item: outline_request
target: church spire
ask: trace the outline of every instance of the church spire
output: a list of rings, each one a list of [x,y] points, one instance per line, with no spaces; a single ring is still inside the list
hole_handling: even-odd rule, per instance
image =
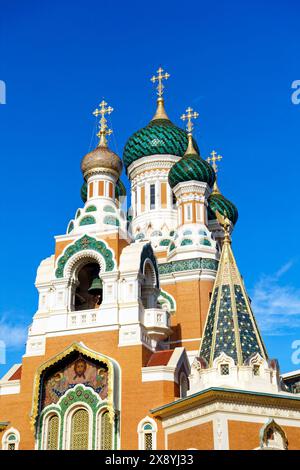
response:
[[[169,120],[164,107],[164,101],[163,97],[164,89],[163,80],[167,80],[170,76],[167,72],[163,73],[164,71],[161,66],[157,71],[157,76],[153,75],[151,79],[151,81],[155,84],[157,81],[158,83],[156,88],[158,97],[157,100],[157,107],[156,112],[152,120],[153,121],[157,119],[165,119]]]
[[[246,291],[232,251],[229,231],[230,227],[230,222],[228,218],[223,216],[217,211],[217,217],[219,222],[223,227],[225,234],[221,257],[212,295],[210,305],[203,336],[201,343],[199,356],[205,359],[208,368],[213,367],[214,360],[223,353],[232,358],[237,366],[243,365],[252,356],[258,353],[263,359],[267,360],[267,353],[259,332],[251,307],[248,295]]]

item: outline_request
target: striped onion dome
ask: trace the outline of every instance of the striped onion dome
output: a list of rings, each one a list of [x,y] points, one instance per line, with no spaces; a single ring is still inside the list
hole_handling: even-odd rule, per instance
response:
[[[184,155],[188,144],[188,136],[186,131],[178,127],[172,123],[165,112],[163,100],[160,98],[158,101],[158,105],[156,113],[154,117],[149,124],[136,132],[130,137],[125,145],[123,153],[123,161],[126,169],[135,161],[146,156],[157,155],[173,155],[181,157]],[[197,144],[194,140],[193,142],[195,149],[198,150]]]
[[[216,178],[215,173],[211,165],[201,158],[197,150],[194,148],[191,133],[189,136],[188,147],[183,157],[177,162],[173,165],[169,173],[169,183],[172,189],[179,183],[191,181],[194,180],[207,183],[211,188],[214,183]]]
[[[222,194],[213,192],[208,199],[208,220],[215,220],[217,211],[228,218],[232,223],[234,226],[238,219],[238,211],[236,207],[232,202],[225,198]]]

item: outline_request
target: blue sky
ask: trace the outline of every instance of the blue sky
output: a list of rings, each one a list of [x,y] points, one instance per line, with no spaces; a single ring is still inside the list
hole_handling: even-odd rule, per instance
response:
[[[116,109],[111,118],[114,134],[110,141],[111,148],[120,154],[128,137],[151,119],[155,108],[155,95],[150,78],[161,64],[171,75],[166,86],[166,105],[169,116],[175,123],[182,125],[179,117],[189,105],[199,112],[195,133],[203,158],[214,148],[224,156],[219,173],[219,185],[224,195],[237,205],[240,215],[233,237],[233,247],[270,355],[279,359],[283,371],[300,368],[292,359],[292,343],[300,338],[300,309],[299,208],[300,105],[291,103],[292,81],[300,79],[299,60],[299,4],[296,0],[284,2],[236,1],[144,2],[65,1],[23,2],[15,0],[2,5],[0,23],[0,79],[6,82],[6,105],[0,105],[0,150],[2,166],[1,191],[1,257],[0,338],[7,343],[7,363],[0,366],[1,375],[15,362],[21,362],[27,328],[36,309],[38,296],[33,283],[39,262],[54,251],[54,235],[65,233],[68,222],[81,204],[79,192],[81,184],[80,160],[94,143],[95,120],[91,113],[103,97]]]

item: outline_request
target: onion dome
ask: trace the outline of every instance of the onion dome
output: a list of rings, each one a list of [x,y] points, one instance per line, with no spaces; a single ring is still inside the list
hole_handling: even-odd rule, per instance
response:
[[[115,193],[117,199],[120,199],[118,198],[122,197],[126,196],[126,190],[125,186],[121,180],[119,178],[116,184]]]
[[[215,181],[215,173],[212,167],[204,160],[200,156],[194,147],[193,142],[192,133],[193,125],[191,119],[196,119],[199,115],[190,108],[187,109],[187,114],[181,115],[183,120],[187,119],[188,121],[187,127],[188,133],[188,145],[184,156],[172,166],[168,177],[171,188],[174,188],[177,184],[194,180],[206,183],[211,187],[212,187]]]
[[[81,198],[84,203],[86,203],[87,199],[87,184],[85,180],[81,188]]]
[[[131,163],[145,156],[169,154],[182,157],[184,154],[188,144],[188,137],[186,131],[176,126],[167,118],[154,118],[147,126],[136,132],[129,138],[124,148],[123,157],[124,164],[127,169]],[[197,143],[193,140],[194,147],[198,151]]]
[[[93,114],[97,116],[101,115],[99,126],[99,131],[97,134],[99,141],[98,145],[95,149],[84,156],[81,163],[81,169],[85,179],[92,171],[92,174],[95,170],[102,169],[109,170],[115,173],[119,176],[122,170],[122,161],[117,155],[108,148],[106,136],[111,134],[113,130],[109,129],[108,130],[107,121],[104,115],[109,114],[114,110],[110,106],[106,107],[107,103],[103,100],[100,104],[100,109],[96,109]]]
[[[84,156],[81,163],[81,169],[84,176],[93,170],[101,168],[102,169],[112,170],[118,174],[118,177],[121,173],[122,169],[122,163],[119,157],[106,146],[100,145],[98,147]]]
[[[234,226],[238,219],[238,211],[235,205],[230,201],[223,196],[220,191],[217,184],[217,177],[216,179],[213,188],[212,192],[208,199],[208,220],[213,220],[217,219],[216,211],[217,211],[223,216],[228,218]],[[207,159],[211,164],[217,176],[218,171],[218,167],[217,163],[224,158],[213,150],[210,155]]]
[[[238,219],[238,211],[235,205],[221,194],[214,192],[208,197],[208,220],[215,220],[217,211],[228,218],[234,226]]]
[[[182,157],[188,144],[188,139],[186,131],[174,125],[167,116],[164,106],[164,100],[162,96],[164,89],[163,80],[168,79],[170,75],[164,72],[160,67],[157,72],[158,76],[153,76],[150,80],[154,83],[158,82],[157,89],[158,98],[157,101],[157,109],[153,118],[147,126],[137,131],[130,137],[125,145],[123,155],[123,159],[126,169],[135,161],[145,156],[158,155],[173,155]],[[196,142],[194,142],[195,149],[198,149]]]

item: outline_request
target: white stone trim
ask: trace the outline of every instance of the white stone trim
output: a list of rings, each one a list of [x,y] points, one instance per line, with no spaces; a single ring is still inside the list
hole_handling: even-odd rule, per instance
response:
[[[19,449],[20,441],[20,435],[19,431],[15,428],[14,427],[10,427],[10,428],[6,430],[2,437],[2,450],[8,450],[8,443],[9,445],[8,436],[11,434],[15,434],[16,438],[16,441],[13,441],[11,442],[15,444],[15,450],[17,450]]]
[[[147,416],[141,420],[138,424],[137,430],[138,436],[138,449],[141,450],[145,450],[144,447],[144,436],[145,432],[143,428],[144,425],[148,423],[151,424],[152,428],[152,450],[156,450],[157,448],[157,433],[158,429],[157,428],[157,424],[154,419],[148,416]]]

